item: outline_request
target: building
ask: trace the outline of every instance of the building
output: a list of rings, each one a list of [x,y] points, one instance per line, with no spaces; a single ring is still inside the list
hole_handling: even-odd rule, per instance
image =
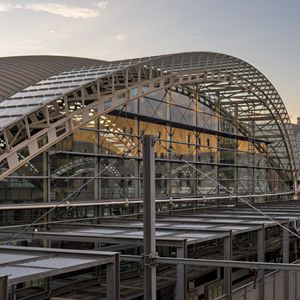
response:
[[[102,217],[139,214],[143,197],[142,138],[144,134],[156,135],[157,141],[155,147],[155,185],[157,208],[160,212],[191,208],[195,209],[199,206],[238,205],[243,198],[252,203],[260,203],[292,199],[297,191],[298,173],[298,154],[295,138],[285,106],[276,90],[266,77],[255,68],[242,60],[228,55],[206,52],[191,52],[109,62],[81,58],[46,56],[9,57],[0,59],[0,214],[1,225],[13,225],[32,222],[51,209],[41,221],[48,223],[83,218],[97,220]],[[167,292],[161,284],[161,293]]]

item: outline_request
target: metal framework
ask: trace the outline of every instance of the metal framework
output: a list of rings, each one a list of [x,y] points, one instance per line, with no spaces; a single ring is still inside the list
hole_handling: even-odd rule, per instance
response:
[[[1,285],[0,292],[8,294],[8,289],[12,300],[16,297],[14,289],[17,284],[28,282],[39,279],[48,280],[48,287],[43,294],[40,294],[40,299],[47,299],[55,290],[49,278],[59,275],[105,265],[107,267],[106,292],[106,298],[112,300],[119,300],[119,284],[119,253],[112,252],[90,251],[84,251],[60,249],[52,249],[32,247],[24,247],[2,246],[0,248],[1,257],[0,262],[0,271],[2,276],[7,276],[7,285]],[[47,286],[47,281],[44,285]],[[0,299],[6,299],[5,297]]]
[[[253,291],[259,290],[260,299],[269,299],[262,296],[267,293],[260,282],[264,279],[264,270],[299,271],[299,265],[289,265],[289,253],[294,257],[298,255],[297,248],[300,241],[291,238],[285,229],[283,233],[283,240],[278,243],[278,235],[283,230],[274,223],[257,212],[245,207],[238,208],[208,209],[204,212],[192,212],[176,213],[159,217],[156,223],[156,236],[157,246],[163,248],[175,247],[175,257],[155,257],[158,265],[162,264],[175,265],[174,271],[176,280],[176,299],[187,299],[188,292],[187,281],[207,273],[205,269],[191,277],[186,273],[186,268],[196,266],[215,268],[225,267],[224,277],[218,279],[223,282],[223,290],[225,294],[230,295],[233,288],[233,275],[232,268],[258,269],[259,288]],[[70,225],[63,224],[54,226],[48,231],[28,232],[23,234],[19,239],[61,241],[78,241],[91,244],[103,251],[114,251],[123,249],[139,249],[143,244],[143,225],[142,221],[121,219],[115,220],[108,219],[97,225],[82,223]],[[276,205],[261,206],[260,209],[282,224],[295,230],[300,219],[300,206],[290,202]],[[284,263],[265,263],[265,254],[276,251],[280,252],[282,242],[283,248],[282,257]],[[142,256],[121,255],[121,260],[132,262],[143,262]],[[289,281],[291,277],[286,276],[283,284],[285,299],[289,299],[288,295]],[[165,282],[165,271],[158,269],[158,289],[162,287],[161,277]],[[9,232],[2,229],[1,236],[5,237]],[[213,240],[219,247],[217,252],[213,245]],[[253,255],[257,257],[257,261],[250,261]],[[253,244],[253,248],[249,249],[249,241]],[[130,285],[124,277],[124,285]],[[175,285],[173,281],[167,285]],[[132,278],[133,282],[140,279]]]
[[[134,100],[160,90],[173,91],[189,95],[191,99],[203,102],[219,116],[227,119],[230,124],[234,126],[237,134],[243,134],[252,133],[256,150],[266,155],[274,168],[281,168],[283,179],[294,183],[293,189],[297,193],[298,161],[295,141],[286,109],[278,93],[269,81],[256,69],[242,60],[223,54],[204,52],[192,52],[113,62],[100,62],[101,66],[95,66],[63,72],[47,79],[36,83],[0,102],[0,149],[1,180],[62,139],[96,119]],[[220,126],[219,131],[225,131]]]

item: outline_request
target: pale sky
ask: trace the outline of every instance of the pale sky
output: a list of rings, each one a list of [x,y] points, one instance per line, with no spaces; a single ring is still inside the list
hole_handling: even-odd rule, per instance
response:
[[[52,54],[87,57],[108,60],[190,51],[211,51],[229,54],[247,61],[264,73],[277,89],[284,101],[293,121],[300,115],[299,91],[300,77],[300,0],[110,0],[104,1],[94,0],[0,0],[0,56]]]

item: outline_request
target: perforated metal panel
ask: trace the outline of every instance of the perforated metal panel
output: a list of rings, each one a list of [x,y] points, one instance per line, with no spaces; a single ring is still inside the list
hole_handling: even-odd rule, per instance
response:
[[[96,228],[98,229],[90,229],[82,230],[78,231],[78,232],[90,234],[113,234],[122,232],[125,230],[119,229],[121,230],[115,229],[99,228],[100,229]]]
[[[0,246],[0,275],[7,275],[9,282],[25,282],[23,281],[69,272],[75,269],[82,269],[97,265],[106,264],[110,261],[113,262],[115,258],[115,253],[113,252],[84,252],[68,250],[65,252],[62,250],[49,249],[37,250],[43,248],[36,248],[5,246]]]
[[[5,253],[1,253],[0,256],[0,264],[6,263],[19,261],[32,258],[38,257],[39,256],[27,254],[23,254]]]
[[[47,268],[56,269],[69,267],[91,262],[95,260],[89,259],[75,258],[71,258],[64,256],[66,257],[54,257],[46,259],[30,262],[27,263],[23,263],[22,266],[31,267]]]
[[[46,268],[36,267],[16,266],[3,266],[5,267],[0,267],[0,274],[3,275],[8,275],[9,280],[10,279],[13,279],[22,277],[35,274],[38,274],[49,271],[50,270]]]

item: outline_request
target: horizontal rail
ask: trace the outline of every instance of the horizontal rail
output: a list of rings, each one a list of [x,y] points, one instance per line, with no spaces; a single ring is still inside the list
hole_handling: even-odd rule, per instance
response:
[[[263,270],[272,270],[293,271],[300,271],[300,264],[273,263],[261,262],[236,261],[230,260],[219,260],[203,259],[181,258],[157,257],[156,262],[160,264],[169,264],[176,265],[180,264],[196,266],[224,267],[241,268]],[[138,262],[143,262],[143,258],[141,256],[129,255],[121,255],[120,257],[121,261]]]
[[[24,204],[4,204],[0,205],[0,211],[3,210],[29,209],[40,208],[64,207],[70,207],[93,206],[121,205],[128,205],[141,204],[144,200],[131,200],[116,200],[110,201],[112,200],[92,201],[91,202],[85,201],[81,202],[77,201],[65,203],[58,204],[57,202],[40,203]],[[228,200],[228,198],[233,200],[238,196],[227,195],[223,196],[215,196],[209,197],[205,196],[197,198],[179,198],[157,199],[155,203],[165,203],[188,202],[198,202],[204,201],[206,202],[212,200]],[[239,198],[255,198],[264,197],[283,196],[294,195],[294,192],[285,192],[281,193],[263,194],[258,194],[238,195]]]

